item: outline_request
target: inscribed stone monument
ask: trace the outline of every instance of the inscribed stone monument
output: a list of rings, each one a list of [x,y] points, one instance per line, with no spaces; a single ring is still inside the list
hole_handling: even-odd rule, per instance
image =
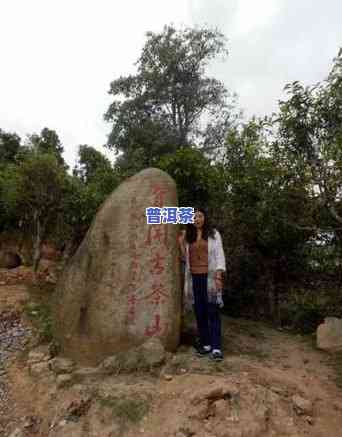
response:
[[[173,351],[177,348],[180,334],[181,304],[180,277],[178,258],[177,238],[178,224],[147,224],[145,209],[149,207],[177,206],[176,184],[170,176],[159,169],[149,168],[124,181],[107,199],[99,210],[86,236],[63,275],[57,287],[56,331],[63,354],[75,360],[80,364],[97,365],[106,357],[142,344],[154,336],[159,338],[166,350]]]

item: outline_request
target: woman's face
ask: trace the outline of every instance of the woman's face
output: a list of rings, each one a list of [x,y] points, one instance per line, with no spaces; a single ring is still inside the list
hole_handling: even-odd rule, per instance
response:
[[[194,225],[197,229],[201,229],[203,227],[205,219],[205,215],[200,211],[196,211],[194,217]]]

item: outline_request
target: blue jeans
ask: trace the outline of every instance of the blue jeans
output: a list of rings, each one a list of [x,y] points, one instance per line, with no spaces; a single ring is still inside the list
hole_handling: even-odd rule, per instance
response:
[[[208,303],[207,284],[207,274],[192,274],[194,301],[194,307],[198,330],[199,331],[200,341],[202,346],[210,344],[212,349],[221,349],[221,321],[219,307],[217,304],[212,303]]]

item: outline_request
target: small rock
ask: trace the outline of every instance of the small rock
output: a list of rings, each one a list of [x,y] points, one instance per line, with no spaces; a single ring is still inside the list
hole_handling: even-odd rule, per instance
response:
[[[67,358],[57,357],[50,360],[50,367],[53,372],[57,374],[67,374],[72,372],[75,366],[75,363],[71,360]]]
[[[292,400],[294,409],[298,415],[302,415],[305,414],[309,416],[313,415],[312,414],[313,406],[312,407],[312,402],[306,399],[305,399],[298,395],[294,395],[293,397],[292,395]]]
[[[36,416],[26,416],[25,419],[24,428],[29,430],[30,433],[37,433],[39,429],[39,425],[41,424],[42,420],[40,417]]]
[[[103,360],[100,366],[104,373],[110,374],[114,373],[118,368],[119,370],[120,362],[119,357],[115,355],[111,356],[110,356]]]
[[[39,362],[41,363],[36,363],[29,366],[29,371],[32,376],[37,377],[38,377],[50,374],[50,370],[48,362]]]
[[[57,282],[57,276],[51,272],[47,275],[46,280],[46,282],[53,284],[56,284]]]
[[[56,383],[58,388],[62,388],[67,387],[71,385],[73,379],[71,375],[69,374],[59,374],[56,379]]]
[[[166,374],[165,373],[164,378],[166,381],[171,381],[173,379],[172,375],[168,374]]]
[[[311,425],[315,424],[314,423],[314,421],[312,417],[310,416],[306,416],[305,419],[307,422],[308,423]]]
[[[164,347],[158,337],[152,337],[151,339],[141,345],[139,348],[142,354],[142,358],[146,364],[146,365],[151,366],[160,366],[165,360],[165,356],[166,356]]]
[[[71,402],[67,408],[67,415],[66,419],[69,420],[73,420],[78,418],[84,415],[86,415],[91,405],[92,400],[90,396],[85,396],[84,398],[78,399],[75,400]]]
[[[45,353],[37,351],[30,351],[28,355],[28,360],[30,364],[39,363],[39,362],[48,361],[49,358]]]
[[[8,436],[11,437],[25,437],[25,435],[23,431],[19,428],[17,428]]]
[[[287,370],[292,368],[292,366],[288,364],[283,364],[282,367],[284,370]]]
[[[181,426],[183,427],[179,428],[176,434],[176,437],[191,437],[195,435],[196,433],[191,427],[190,423],[189,425]]]
[[[97,367],[85,367],[75,370],[72,375],[75,382],[80,383],[87,379],[88,378],[92,377],[101,376],[103,375],[103,370]]]
[[[288,392],[286,387],[276,386],[271,386],[270,389],[273,392],[279,395],[284,396],[288,396]]]

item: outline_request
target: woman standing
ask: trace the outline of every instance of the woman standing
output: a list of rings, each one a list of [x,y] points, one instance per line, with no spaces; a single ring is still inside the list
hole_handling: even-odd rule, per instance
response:
[[[201,208],[195,209],[194,224],[188,224],[185,232],[181,236],[179,240],[181,250],[185,259],[185,272],[184,289],[185,305],[188,309],[193,304],[195,313],[200,340],[200,345],[197,349],[197,353],[201,356],[209,354],[212,359],[217,360],[222,360],[223,356],[221,342],[221,321],[219,308],[223,306],[222,296],[223,284],[223,273],[226,269],[225,258],[221,237],[218,231],[210,226],[206,212]]]

